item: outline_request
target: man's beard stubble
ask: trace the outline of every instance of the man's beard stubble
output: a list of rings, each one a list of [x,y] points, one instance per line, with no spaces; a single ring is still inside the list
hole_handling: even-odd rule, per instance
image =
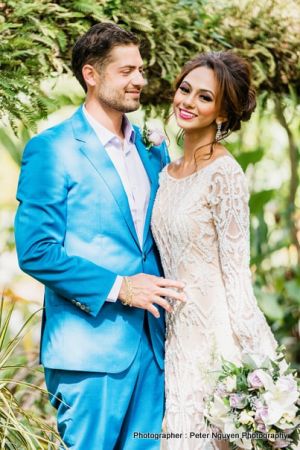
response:
[[[125,99],[123,102],[117,98],[113,95],[106,94],[106,92],[100,91],[98,93],[98,98],[100,102],[104,104],[110,108],[122,113],[127,113],[135,111],[140,108],[140,103],[139,99],[133,100],[132,98],[131,103],[133,104],[125,104]]]

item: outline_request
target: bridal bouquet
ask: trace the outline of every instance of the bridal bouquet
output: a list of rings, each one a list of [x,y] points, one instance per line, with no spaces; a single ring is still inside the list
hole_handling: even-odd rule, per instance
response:
[[[257,449],[272,450],[284,448],[288,450],[295,450],[299,439],[300,409],[300,398],[296,375],[285,361],[281,346],[278,350],[274,360],[267,357],[262,358],[261,355],[251,354],[244,355],[241,367],[223,360],[222,370],[217,380],[216,386],[212,396],[207,399],[205,417],[208,424],[212,426],[211,438],[228,440],[233,448]]]

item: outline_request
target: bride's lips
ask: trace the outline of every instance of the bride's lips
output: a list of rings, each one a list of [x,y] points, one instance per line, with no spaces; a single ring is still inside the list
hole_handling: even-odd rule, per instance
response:
[[[179,110],[177,111],[179,111],[178,115],[181,119],[186,120],[191,120],[198,116],[197,115],[186,110],[179,108]]]

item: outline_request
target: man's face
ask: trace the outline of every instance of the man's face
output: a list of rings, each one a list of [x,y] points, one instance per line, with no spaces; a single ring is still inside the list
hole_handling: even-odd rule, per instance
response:
[[[138,109],[140,105],[140,97],[141,91],[146,82],[143,75],[143,62],[140,54],[139,49],[136,45],[128,45],[124,46],[118,46],[113,49],[110,54],[110,59],[103,69],[96,76],[95,94],[98,100],[104,107],[113,109],[120,112],[125,113],[134,111]]]

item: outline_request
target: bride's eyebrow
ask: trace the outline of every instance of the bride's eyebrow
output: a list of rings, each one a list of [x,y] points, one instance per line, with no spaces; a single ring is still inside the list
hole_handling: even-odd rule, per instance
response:
[[[214,98],[215,96],[215,95],[212,91],[207,89],[199,88],[199,92],[204,93],[208,93],[212,95]]]
[[[214,97],[215,97],[215,96],[214,92],[208,89],[202,88],[198,88],[197,90],[202,93],[204,92],[209,93]],[[181,85],[185,84],[188,85],[189,88],[193,88],[193,87],[188,81],[184,80],[179,84]]]

